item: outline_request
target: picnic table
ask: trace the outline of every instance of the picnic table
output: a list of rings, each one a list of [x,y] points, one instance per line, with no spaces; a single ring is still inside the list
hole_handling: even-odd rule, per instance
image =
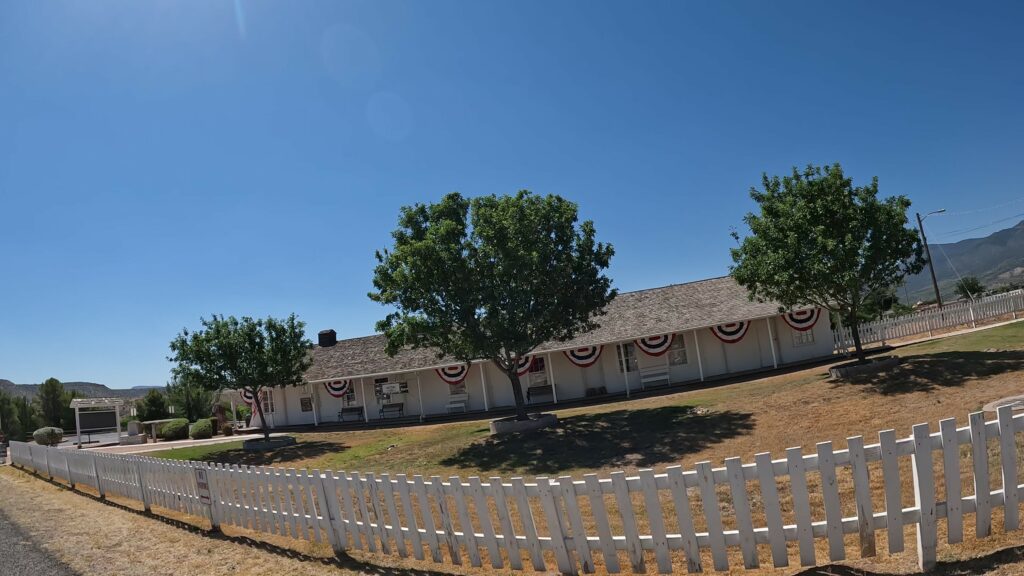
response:
[[[157,420],[143,421],[145,422],[140,423],[145,426],[150,426],[151,432],[151,437],[154,442],[158,441],[157,440],[157,427],[172,421],[174,419],[161,419]]]

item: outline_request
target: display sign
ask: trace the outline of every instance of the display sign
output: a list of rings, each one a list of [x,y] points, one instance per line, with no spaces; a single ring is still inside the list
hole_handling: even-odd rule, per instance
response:
[[[389,394],[396,394],[401,393],[401,385],[398,383],[387,383],[381,385],[381,389],[382,393]]]
[[[117,415],[116,410],[81,410],[78,415],[79,428],[81,432],[85,432],[105,430],[113,430],[117,429]]]
[[[301,397],[300,402],[301,412],[311,412],[313,409],[312,399],[309,397]]]
[[[200,502],[205,505],[212,505],[212,500],[209,484],[207,477],[207,471],[202,468],[194,468],[198,494]]]

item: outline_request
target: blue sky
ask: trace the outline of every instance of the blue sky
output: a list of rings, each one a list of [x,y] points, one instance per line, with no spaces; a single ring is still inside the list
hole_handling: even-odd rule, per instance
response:
[[[780,174],[796,164],[840,162],[860,182],[877,174],[884,194],[906,193],[922,211],[946,207],[952,215],[929,219],[930,238],[949,242],[966,235],[951,233],[1010,217],[1005,223],[966,233],[985,236],[1024,211],[1024,189],[1018,184],[1024,128],[1023,6],[1018,3],[755,2],[232,2],[25,2],[0,5],[0,377],[29,384],[50,376],[124,386],[163,384],[168,378],[167,343],[177,332],[211,313],[257,316],[299,314],[311,334],[330,326],[346,337],[367,334],[384,310],[367,299],[375,249],[387,247],[400,205],[435,200],[451,190],[473,195],[530,190],[573,198],[617,251],[610,273],[619,289],[630,290],[726,274],[730,231],[752,207],[747,192],[764,171]]]

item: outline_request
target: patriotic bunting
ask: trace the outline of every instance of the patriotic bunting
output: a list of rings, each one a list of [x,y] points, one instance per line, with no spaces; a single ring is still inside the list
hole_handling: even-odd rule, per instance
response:
[[[239,392],[242,400],[248,405],[252,406],[253,402],[253,396],[251,392],[247,390],[240,390]]]
[[[715,336],[723,342],[728,343],[737,343],[744,337],[749,327],[749,322],[741,321],[714,326],[710,329]]]
[[[457,385],[462,383],[468,375],[469,369],[468,364],[460,364],[462,365],[451,366],[435,369],[435,371],[441,379],[450,385]]]
[[[590,346],[572,349],[563,352],[566,357],[575,365],[581,367],[587,367],[592,365],[597,362],[604,346]]]
[[[352,380],[337,380],[335,381],[324,382],[324,387],[330,395],[336,398],[342,398],[348,393],[352,385]]]
[[[674,338],[674,334],[665,334],[665,335],[642,338],[635,340],[637,347],[649,356],[660,356],[669,350]]]
[[[516,369],[519,376],[522,376],[528,373],[530,369],[532,363],[533,357],[532,355],[527,355],[520,359],[517,363]]]
[[[820,308],[808,309],[789,312],[782,315],[784,321],[793,329],[799,331],[808,331],[815,325],[820,315]]]

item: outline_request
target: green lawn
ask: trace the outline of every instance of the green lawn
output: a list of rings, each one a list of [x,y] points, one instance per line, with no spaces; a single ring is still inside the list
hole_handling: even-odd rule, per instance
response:
[[[324,470],[351,470],[431,475],[554,475],[661,466],[709,459],[719,464],[724,457],[739,456],[748,461],[754,453],[829,440],[840,441],[857,433],[869,438],[888,427],[907,434],[911,425],[954,416],[964,422],[967,412],[1000,397],[1020,393],[1024,368],[1024,322],[897,349],[905,362],[891,372],[848,383],[828,382],[826,368],[822,366],[699,390],[683,391],[663,396],[558,411],[560,427],[522,436],[490,438],[486,420],[390,429],[296,434],[300,444],[268,453],[253,454],[242,451],[239,442],[148,453],[157,457],[258,465],[264,464]]]

